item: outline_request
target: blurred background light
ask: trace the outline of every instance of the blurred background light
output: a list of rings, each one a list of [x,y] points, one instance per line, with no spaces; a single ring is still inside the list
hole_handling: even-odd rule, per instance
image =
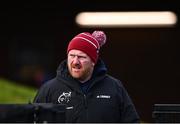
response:
[[[76,23],[81,26],[86,27],[97,27],[95,26],[102,27],[165,27],[174,26],[177,22],[177,17],[175,13],[170,11],[157,11],[141,12],[137,12],[133,11],[135,12],[83,12],[79,13],[76,17]]]

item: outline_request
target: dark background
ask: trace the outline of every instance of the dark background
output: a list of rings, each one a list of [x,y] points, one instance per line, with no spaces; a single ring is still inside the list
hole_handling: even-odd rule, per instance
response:
[[[178,90],[180,85],[180,67],[179,48],[180,34],[179,21],[175,27],[167,28],[119,28],[83,28],[78,26],[75,22],[75,18],[76,14],[82,11],[172,11],[176,13],[179,20],[180,10],[180,5],[174,0],[161,1],[143,0],[65,0],[67,1],[61,0],[57,1],[11,1],[1,2],[0,7],[0,66],[0,76],[9,79],[19,82],[26,85],[31,85],[38,88],[46,81],[54,77],[56,73],[56,68],[62,60],[66,58],[66,48],[69,41],[78,33],[86,31],[91,32],[97,29],[104,30],[107,35],[107,43],[101,50],[101,57],[106,63],[111,75],[121,80],[129,93],[143,122],[153,122],[152,116],[153,106],[156,103],[179,103],[180,99],[180,91]]]

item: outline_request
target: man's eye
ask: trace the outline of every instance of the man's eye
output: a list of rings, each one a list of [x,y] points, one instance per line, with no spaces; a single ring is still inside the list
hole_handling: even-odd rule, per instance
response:
[[[85,59],[87,57],[83,56],[79,56],[79,58],[81,58]]]
[[[72,54],[70,54],[70,58],[71,56],[72,58],[76,56]]]

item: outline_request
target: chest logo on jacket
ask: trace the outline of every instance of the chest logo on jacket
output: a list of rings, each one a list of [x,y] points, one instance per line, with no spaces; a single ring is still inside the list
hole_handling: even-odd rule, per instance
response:
[[[95,98],[102,99],[110,99],[112,97],[109,95],[97,95],[97,97]]]
[[[62,103],[64,104],[69,102],[70,101],[71,93],[72,92],[64,92],[59,96],[58,100],[58,104],[59,103],[63,104]]]

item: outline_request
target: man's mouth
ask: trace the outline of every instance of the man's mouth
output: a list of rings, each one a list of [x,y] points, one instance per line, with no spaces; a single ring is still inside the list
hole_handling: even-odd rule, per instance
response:
[[[73,63],[72,68],[77,69],[81,69],[81,65],[79,64],[74,64]]]

